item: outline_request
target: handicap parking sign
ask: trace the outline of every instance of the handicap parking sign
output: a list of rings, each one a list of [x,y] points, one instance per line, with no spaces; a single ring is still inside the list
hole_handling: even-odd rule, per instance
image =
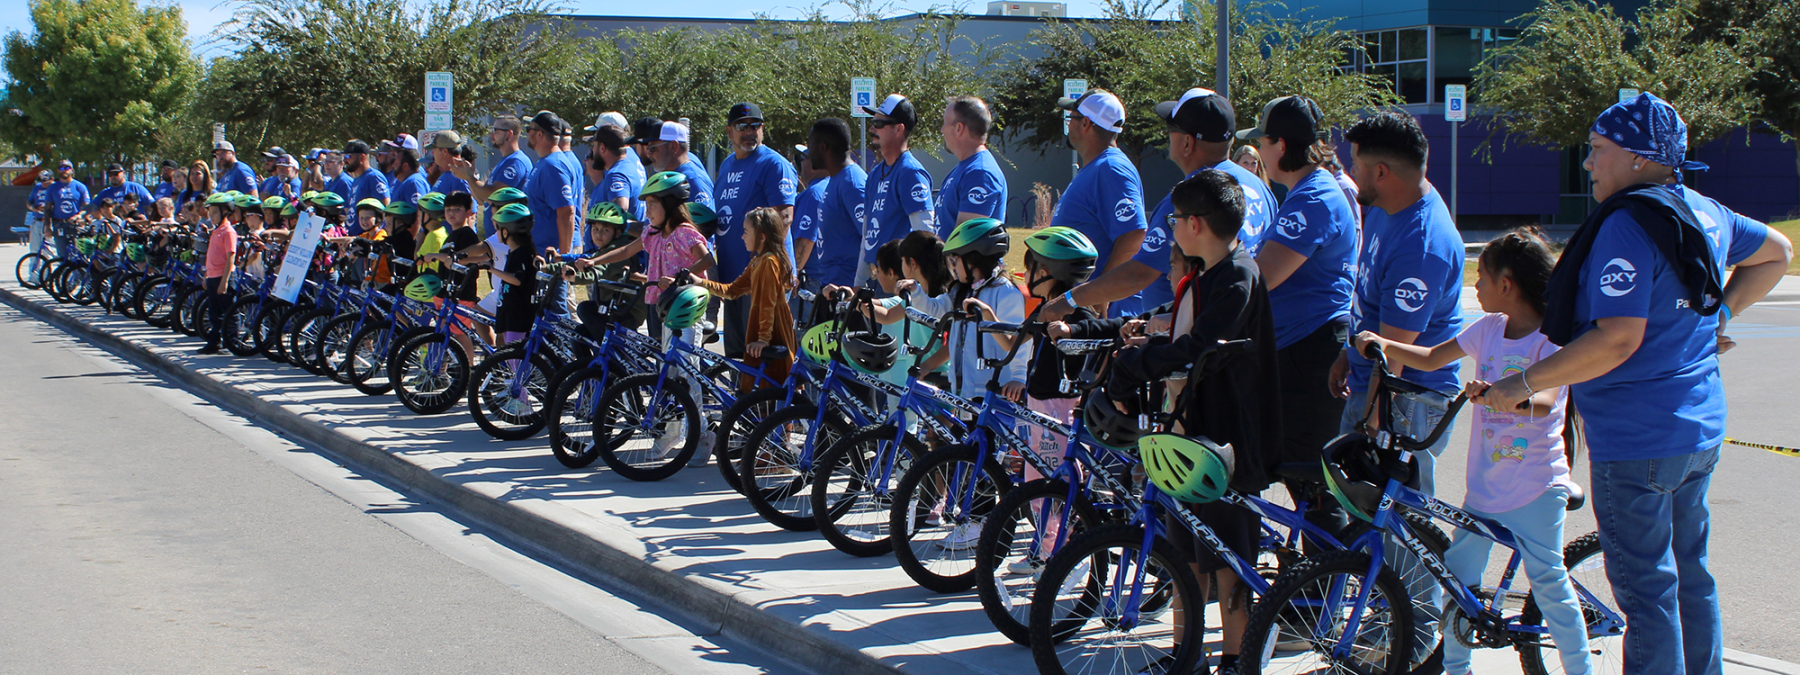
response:
[[[444,87],[433,87],[431,91],[431,100],[435,102],[443,102],[446,97],[446,92]]]

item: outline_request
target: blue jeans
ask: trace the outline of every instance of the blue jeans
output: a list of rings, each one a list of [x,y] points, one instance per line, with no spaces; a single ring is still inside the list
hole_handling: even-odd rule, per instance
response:
[[[1563,558],[1564,521],[1568,496],[1564,490],[1553,487],[1525,506],[1501,513],[1490,513],[1463,506],[1467,512],[1498,522],[1514,535],[1527,577],[1550,634],[1558,648],[1565,675],[1585,675],[1590,672],[1586,625],[1574,587],[1570,582]],[[1453,542],[1445,557],[1446,565],[1459,581],[1469,586],[1480,585],[1494,541],[1459,528],[1453,535]],[[1470,648],[1455,639],[1445,639],[1443,672],[1454,675],[1470,672]]]
[[[1414,658],[1415,665],[1429,656],[1436,638],[1441,608],[1444,599],[1443,590],[1436,578],[1426,570],[1420,559],[1394,541],[1384,548],[1388,567],[1397,571],[1414,603],[1417,637]],[[1394,396],[1393,407],[1397,432],[1417,440],[1426,437],[1442,419],[1449,399],[1440,395],[1428,394],[1417,396]],[[1419,468],[1418,479],[1412,487],[1428,495],[1435,495],[1435,460],[1447,447],[1454,425],[1453,419],[1437,441],[1424,452],[1414,454]],[[1368,393],[1353,391],[1340,419],[1340,433],[1349,433],[1362,418]]]
[[[1591,462],[1593,503],[1606,559],[1606,570],[1618,607],[1628,622],[1624,638],[1624,672],[1630,675],[1661,673],[1696,675],[1719,675],[1722,671],[1722,632],[1716,583],[1707,568],[1709,523],[1708,488],[1720,452],[1718,448],[1660,459]]]

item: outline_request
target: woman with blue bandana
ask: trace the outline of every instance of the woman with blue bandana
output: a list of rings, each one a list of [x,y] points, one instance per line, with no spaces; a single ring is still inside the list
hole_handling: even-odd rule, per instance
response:
[[[1648,93],[1608,108],[1591,127],[1587,162],[1598,206],[1575,233],[1551,277],[1543,333],[1564,349],[1493,385],[1487,396],[1497,409],[1511,409],[1534,392],[1571,384],[1572,402],[1586,420],[1594,507],[1614,596],[1629,625],[1623,641],[1625,673],[1720,674],[1722,642],[1716,583],[1707,568],[1709,515],[1706,494],[1725,433],[1726,407],[1717,358],[1734,344],[1724,333],[1728,322],[1775,287],[1792,258],[1791,244],[1780,234],[1680,184],[1682,171],[1706,170],[1706,165],[1686,159],[1687,128],[1672,106]],[[1721,270],[1736,265],[1728,280]]]

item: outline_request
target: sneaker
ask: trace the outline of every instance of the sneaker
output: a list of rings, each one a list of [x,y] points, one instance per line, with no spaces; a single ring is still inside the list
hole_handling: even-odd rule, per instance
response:
[[[705,466],[711,458],[716,437],[713,433],[703,433],[698,441],[696,450],[687,463],[687,467],[698,467]]]
[[[942,548],[953,551],[958,551],[970,549],[976,546],[980,535],[981,523],[973,521],[957,524],[948,535],[937,544]]]
[[[204,355],[212,355],[220,353],[221,350],[219,345],[212,344],[208,344],[195,351],[197,354]]]
[[[1018,575],[1026,575],[1035,576],[1044,566],[1043,562],[1028,557],[1020,559],[1008,564],[1006,567],[1007,573]]]

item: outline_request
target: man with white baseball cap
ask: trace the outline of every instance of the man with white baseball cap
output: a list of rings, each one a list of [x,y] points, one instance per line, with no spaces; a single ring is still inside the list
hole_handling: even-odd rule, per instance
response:
[[[214,144],[213,152],[217,169],[218,178],[215,192],[226,192],[235,190],[241,193],[256,196],[258,180],[254,170],[245,163],[238,160],[234,145],[228,141],[220,141]]]
[[[933,179],[910,152],[909,139],[917,124],[916,110],[910,100],[898,93],[887,96],[878,107],[864,107],[864,111],[875,117],[870,122],[871,140],[881,160],[870,169],[866,186],[866,220],[863,233],[863,245],[856,271],[855,283],[861,285],[871,277],[869,265],[874,261],[876,251],[883,243],[901,239],[914,230],[935,231],[932,193]]]
[[[673,171],[681,173],[687,177],[691,202],[701,203],[709,207],[713,206],[713,183],[705,168],[690,152],[690,129],[680,122],[664,121],[654,117],[644,117],[633,123],[633,136],[628,142],[638,147],[638,156],[652,168],[652,172]]]
[[[1145,238],[1146,224],[1142,183],[1138,170],[1116,144],[1117,137],[1124,129],[1125,107],[1117,96],[1103,89],[1092,89],[1077,99],[1063,98],[1058,101],[1059,108],[1070,112],[1069,141],[1081,159],[1081,166],[1057,205],[1050,225],[1071,227],[1085,235],[1095,246],[1102,264],[1100,276],[1127,262],[1140,250]],[[1139,313],[1139,286],[1121,297],[1088,299],[1091,306],[1104,306],[1106,316],[1115,317]],[[1071,292],[1052,302],[1065,313],[1073,307]],[[1042,314],[1041,319],[1061,318]]]
[[[593,135],[584,138],[589,144],[587,177],[593,181],[589,193],[592,202],[610,201],[619,206],[632,220],[643,221],[646,215],[645,208],[638,197],[647,179],[643,165],[630,145],[624,128],[604,123],[594,130]]]

